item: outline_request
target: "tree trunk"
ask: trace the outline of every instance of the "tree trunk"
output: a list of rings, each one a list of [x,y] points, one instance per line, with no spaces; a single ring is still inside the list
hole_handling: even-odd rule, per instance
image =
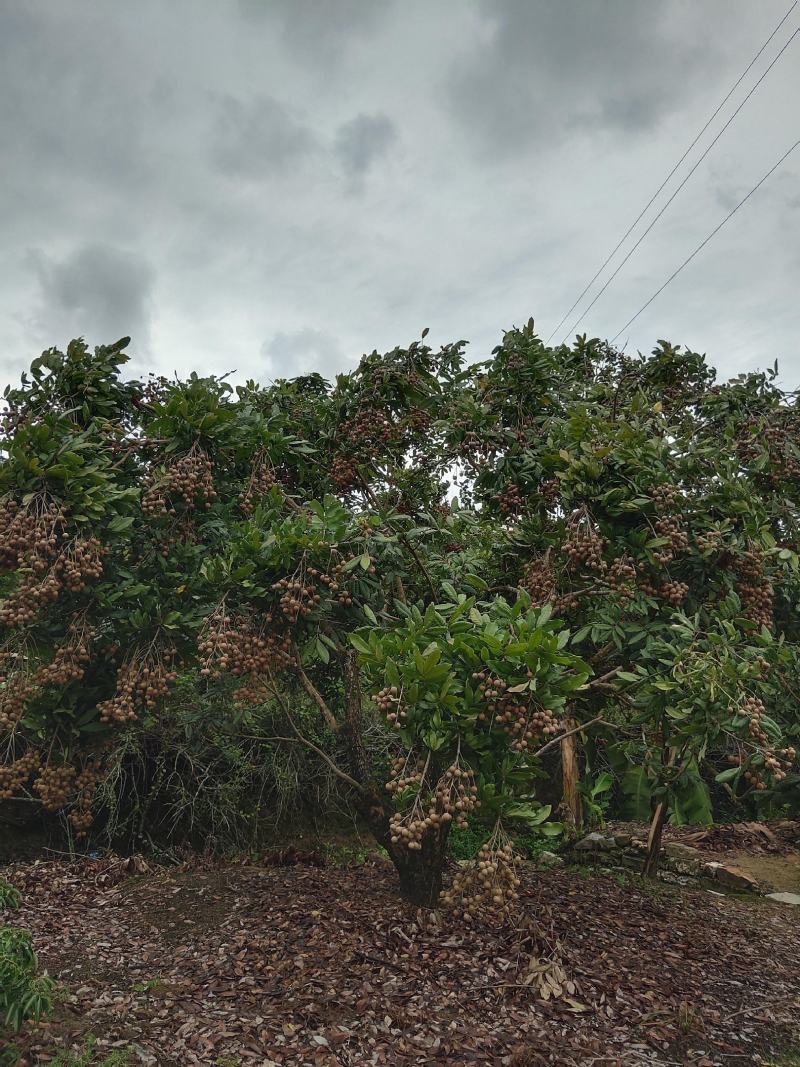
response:
[[[564,820],[576,830],[580,830],[582,823],[582,807],[579,789],[580,779],[580,773],[578,757],[579,751],[578,733],[573,733],[561,740],[562,795],[561,808]],[[575,719],[569,717],[565,722],[565,730],[574,730],[578,725]]]
[[[648,836],[647,847],[647,852],[642,872],[645,877],[654,878],[657,874],[663,830],[666,819],[668,804],[666,799],[657,802],[652,819]]]
[[[347,741],[348,755],[352,776],[366,788],[357,801],[359,811],[379,845],[386,849],[399,877],[401,895],[413,905],[435,908],[441,893],[444,868],[446,864],[449,823],[438,829],[432,827],[422,836],[422,850],[412,850],[392,844],[389,820],[393,810],[391,798],[381,790],[381,784],[370,782],[370,767],[363,741],[362,700],[359,670],[356,651],[347,650],[343,658],[343,675],[346,721],[343,733]]]
[[[435,908],[442,890],[444,869],[446,864],[449,823],[438,829],[432,827],[422,836],[422,850],[410,850],[402,846],[392,844],[389,820],[392,812],[391,801],[385,802],[375,795],[360,801],[359,811],[370,829],[377,843],[386,849],[399,877],[401,895],[413,905]]]

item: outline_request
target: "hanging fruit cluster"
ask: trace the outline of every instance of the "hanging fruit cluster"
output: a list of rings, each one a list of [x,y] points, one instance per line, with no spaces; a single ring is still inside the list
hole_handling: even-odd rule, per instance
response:
[[[449,888],[442,895],[442,903],[453,910],[466,922],[472,922],[482,907],[489,905],[493,912],[501,914],[510,910],[518,900],[520,881],[516,870],[514,849],[509,839],[497,828],[489,841],[482,845],[473,861],[460,867],[456,873]]]
[[[249,480],[240,495],[239,502],[242,512],[248,516],[252,514],[259,501],[270,492],[273,487],[278,483],[268,456],[264,450],[260,448],[254,459]]]
[[[519,486],[510,481],[505,484],[505,486],[501,493],[497,494],[496,498],[501,514],[509,516],[518,515],[523,509],[525,504],[525,500]]]
[[[39,667],[34,675],[35,686],[54,685],[66,685],[71,682],[82,678],[90,658],[89,647],[94,631],[85,621],[84,617],[72,623],[68,632],[67,641],[56,649],[52,661]]]
[[[472,679],[485,708],[477,715],[477,721],[495,723],[508,735],[511,749],[516,752],[523,752],[544,736],[551,736],[559,732],[560,726],[551,711],[534,703],[527,683],[511,686],[503,679],[484,671],[472,673]],[[529,679],[534,676],[529,671]]]
[[[678,496],[678,491],[672,484],[666,483],[652,488],[651,495],[659,516],[652,527],[657,537],[667,542],[658,547],[653,554],[657,563],[668,564],[677,554],[687,551],[689,544],[689,535],[680,516],[675,509]]]
[[[256,630],[248,619],[230,614],[223,601],[207,620],[198,642],[198,650],[202,663],[200,675],[217,680],[226,672],[246,680],[233,696],[239,703],[254,703],[263,701],[265,695],[264,680],[279,673],[295,662],[290,639],[269,629],[273,623],[273,616],[269,613],[264,616],[261,630]]]
[[[390,837],[392,845],[403,847],[413,851],[421,851],[423,839],[428,832],[441,833],[452,821],[457,828],[466,828],[469,814],[480,806],[473,770],[462,766],[456,761],[445,770],[434,787],[430,785],[427,776],[429,764],[419,759],[409,770],[411,756],[397,758],[392,765],[392,777],[386,784],[387,791],[395,796],[411,789],[414,793],[413,803],[407,811],[395,811],[390,818]]]
[[[116,688],[113,696],[97,704],[101,722],[122,724],[136,720],[141,709],[154,707],[157,701],[167,695],[169,684],[178,677],[175,669],[176,653],[172,648],[159,649],[152,647],[146,651],[135,650],[130,657],[117,669]]]
[[[388,686],[377,692],[373,698],[375,705],[385,716],[388,722],[397,729],[401,729],[405,722],[407,713],[401,705],[401,698],[398,688],[394,686]]]
[[[70,801],[75,791],[76,783],[76,769],[70,764],[60,764],[50,763],[41,767],[34,782],[33,788],[40,798],[44,809],[49,812],[55,812],[66,806]]]
[[[679,606],[689,593],[689,584],[684,582],[675,580],[666,580],[661,584],[660,591],[661,597],[669,603],[675,606]]]
[[[142,499],[142,508],[145,515],[152,517],[177,514],[177,505],[181,503],[184,509],[192,511],[201,506],[207,510],[217,497],[213,479],[214,468],[211,459],[203,449],[195,443],[187,454],[169,462],[168,466],[151,472]]]
[[[796,756],[795,748],[791,747],[776,750],[762,724],[761,719],[766,713],[765,705],[758,697],[748,696],[740,702],[738,712],[748,718],[748,732],[758,746],[765,770],[777,783],[784,779]],[[767,785],[758,767],[751,764],[745,774],[746,780],[758,790],[766,789]]]
[[[98,762],[89,761],[76,776],[75,783],[75,788],[77,795],[74,806],[67,817],[77,838],[82,838],[86,836],[94,820],[91,810],[95,792],[103,776]]]
[[[617,595],[622,602],[634,596],[637,573],[636,568],[630,555],[624,554],[613,561],[608,569],[606,577],[609,586]]]
[[[539,607],[553,600],[556,592],[556,581],[554,569],[550,560],[548,551],[545,555],[529,562],[525,565],[521,584],[529,594],[533,607]]]
[[[82,677],[89,658],[89,645],[93,632],[82,616],[70,625],[65,643],[56,649],[52,660],[31,670],[29,657],[24,645],[6,648],[0,652],[0,731],[11,732],[20,720],[27,702],[39,693],[43,686],[63,686]]]
[[[23,507],[15,498],[7,497],[0,504],[0,568],[19,571],[19,583],[0,605],[0,622],[10,626],[23,626],[34,621],[42,607],[58,598],[64,590],[74,593],[81,592],[89,582],[102,574],[103,547],[96,538],[64,540],[65,514],[62,506],[40,494]]]
[[[745,616],[758,624],[771,629],[773,625],[773,587],[764,570],[764,555],[758,547],[751,544],[749,548],[735,558],[734,568],[737,579],[737,589]]]
[[[4,765],[0,765],[0,800],[11,799],[16,793],[39,769],[41,765],[41,756],[35,749],[29,749],[25,754],[9,763]]]
[[[566,536],[561,546],[562,551],[574,567],[582,566],[597,574],[604,575],[608,567],[602,557],[605,546],[605,541],[586,512],[582,510],[573,515],[569,520]]]

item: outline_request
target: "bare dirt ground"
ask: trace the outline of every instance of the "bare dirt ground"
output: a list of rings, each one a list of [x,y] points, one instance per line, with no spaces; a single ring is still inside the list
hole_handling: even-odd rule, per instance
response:
[[[2,872],[24,892],[24,905],[13,921],[32,929],[41,963],[65,985],[65,999],[52,1023],[35,1028],[25,1047],[24,1065],[47,1064],[59,1048],[82,1046],[88,1033],[98,1036],[97,1049],[126,1048],[133,1064],[179,1067],[243,1064],[334,1067],[481,1064],[490,1067],[537,1067],[541,1065],[691,1064],[718,1067],[771,1062],[768,1046],[787,1048],[800,1035],[800,927],[797,908],[763,901],[722,898],[706,891],[644,884],[636,876],[610,876],[569,868],[544,872],[526,868],[520,918],[514,923],[485,922],[472,929],[446,915],[417,912],[398,899],[393,870],[379,862],[343,868],[284,862],[280,865],[136,869],[127,861],[40,862],[13,865]]]

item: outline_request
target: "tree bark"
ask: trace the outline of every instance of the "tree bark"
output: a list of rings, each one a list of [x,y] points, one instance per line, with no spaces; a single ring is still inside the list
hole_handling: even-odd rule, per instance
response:
[[[582,806],[579,788],[580,783],[579,754],[578,734],[574,732],[561,739],[562,796],[561,807],[564,820],[570,824],[575,830],[580,830],[582,823]],[[574,730],[578,725],[575,719],[569,717],[564,724],[567,731]]]
[[[666,819],[668,804],[666,799],[657,802],[651,822],[647,844],[647,851],[642,873],[645,877],[653,878],[657,875],[663,830]]]

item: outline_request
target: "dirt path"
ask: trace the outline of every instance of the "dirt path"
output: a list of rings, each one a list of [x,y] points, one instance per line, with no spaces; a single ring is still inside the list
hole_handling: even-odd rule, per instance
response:
[[[132,1064],[182,1067],[244,1064],[335,1067],[481,1064],[485,1067],[691,1063],[703,1067],[755,1064],[768,1036],[788,1042],[800,1017],[800,930],[792,907],[723,899],[704,892],[645,886],[635,877],[617,879],[567,870],[525,873],[521,925],[466,927],[451,918],[419,914],[397,900],[393,873],[380,864],[351,868],[297,866],[158,869],[116,882],[120,869],[90,862],[18,865],[3,872],[24,891],[24,907],[14,920],[33,929],[41,960],[70,990],[57,1021],[33,1034],[25,1064],[46,1064],[59,1046],[79,1046],[89,1031],[99,1037],[98,1048],[128,1047]],[[542,1000],[538,983],[555,960],[564,971],[559,995]]]

